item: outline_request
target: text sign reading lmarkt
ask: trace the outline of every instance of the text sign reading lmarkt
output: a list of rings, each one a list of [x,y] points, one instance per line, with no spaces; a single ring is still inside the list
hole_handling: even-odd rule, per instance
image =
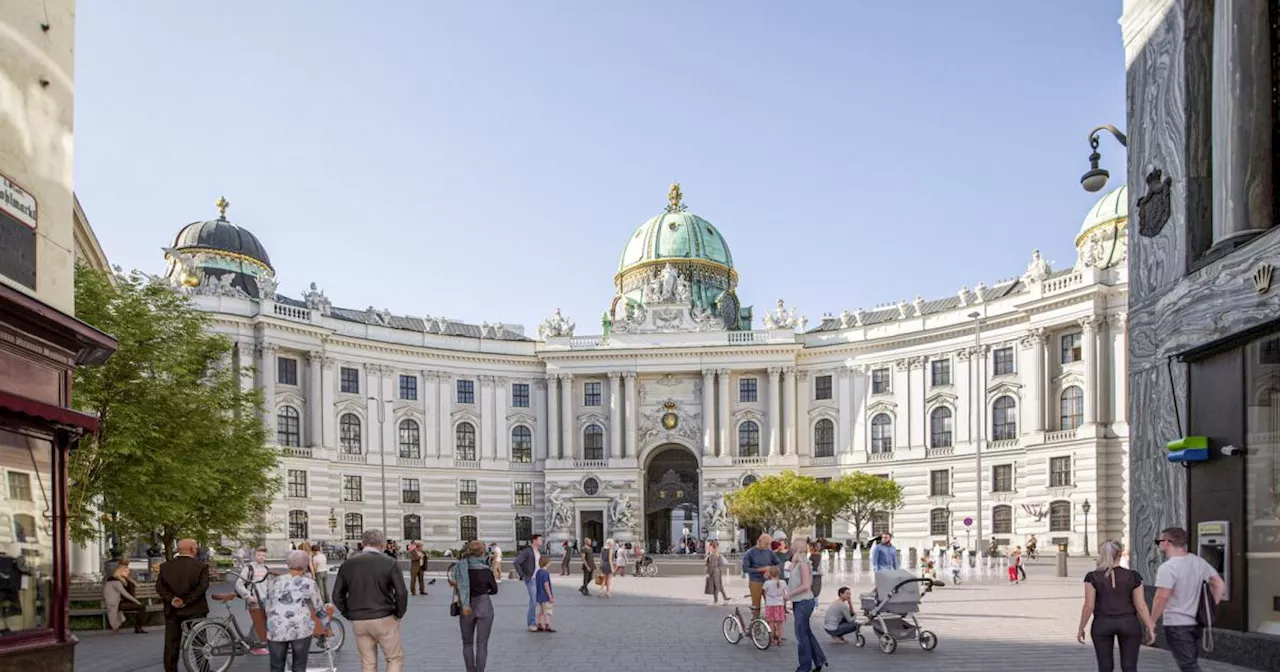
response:
[[[38,222],[38,209],[35,197],[5,176],[0,175],[0,274],[34,291],[36,284],[36,230]]]

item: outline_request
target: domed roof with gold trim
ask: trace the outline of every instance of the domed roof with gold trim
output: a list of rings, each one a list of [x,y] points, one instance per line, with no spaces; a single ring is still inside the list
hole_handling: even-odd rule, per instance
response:
[[[225,198],[219,198],[216,204],[220,213],[217,219],[190,223],[182,228],[175,237],[171,246],[164,249],[169,266],[168,275],[175,284],[193,288],[206,288],[207,292],[242,293],[253,298],[274,294],[274,270],[264,246],[251,232],[227,220],[226,211],[230,204]]]
[[[1075,241],[1078,252],[1077,267],[1094,267],[1100,269],[1112,268],[1126,261],[1128,224],[1128,197],[1126,185],[1109,192],[1096,202],[1085,217]]]
[[[641,224],[625,246],[618,265],[620,273],[638,265],[647,264],[658,265],[669,260],[700,260],[731,269],[733,265],[732,256],[727,243],[718,229],[706,220],[687,211],[679,184],[674,184],[668,195],[669,204],[664,211]]]

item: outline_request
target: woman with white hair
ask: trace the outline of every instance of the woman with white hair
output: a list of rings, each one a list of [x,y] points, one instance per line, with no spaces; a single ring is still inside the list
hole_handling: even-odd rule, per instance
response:
[[[1139,574],[1120,565],[1123,548],[1119,542],[1110,540],[1101,543],[1096,569],[1085,576],[1085,598],[1080,617],[1077,641],[1085,643],[1085,629],[1091,617],[1093,621],[1091,634],[1096,654],[1099,672],[1111,672],[1115,669],[1114,656],[1115,643],[1119,641],[1122,672],[1137,672],[1140,647],[1144,639],[1149,643],[1155,642],[1155,625],[1145,603],[1142,578]]]
[[[307,574],[311,566],[311,558],[309,552],[296,550],[289,553],[286,562],[289,571],[288,575],[277,577],[272,583],[266,595],[267,611],[269,662],[271,672],[284,672],[287,656],[292,652],[292,672],[306,672],[310,643],[313,635],[323,633],[325,626],[316,615],[323,607],[332,614],[332,608],[324,605],[316,583]]]
[[[598,597],[607,598],[612,598],[612,580],[614,572],[614,547],[615,543],[613,539],[607,539],[601,553],[601,559],[600,574],[603,580],[601,584],[601,591],[598,593]]]

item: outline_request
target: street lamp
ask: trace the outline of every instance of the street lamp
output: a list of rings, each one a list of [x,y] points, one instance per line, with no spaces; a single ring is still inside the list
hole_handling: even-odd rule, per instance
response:
[[[1091,555],[1091,548],[1089,540],[1088,523],[1088,516],[1092,508],[1092,506],[1087,498],[1082,505],[1082,510],[1084,514],[1084,544],[1086,555]]]
[[[982,384],[983,365],[980,359],[981,338],[980,333],[982,321],[980,312],[974,311],[967,316],[974,321],[974,350],[973,357],[977,363],[977,371],[975,377],[976,394],[973,398],[978,405],[978,427],[975,442],[975,472],[977,485],[976,490],[976,523],[977,545],[974,549],[980,553],[983,546],[984,531],[983,527],[985,515],[983,508],[982,489],[983,491],[982,439],[985,428],[985,402],[982,392],[986,387]]]
[[[1127,148],[1127,136],[1113,125],[1105,124],[1092,129],[1089,134],[1088,139],[1092,152],[1089,157],[1090,169],[1081,177],[1081,185],[1088,192],[1097,192],[1105,186],[1109,177],[1109,172],[1099,167],[1100,155],[1098,151],[1099,143],[1099,132],[1105,130],[1112,134],[1121,145]]]
[[[387,493],[386,459],[385,440],[385,424],[386,406],[395,403],[391,400],[386,400],[378,406],[379,438],[379,446],[381,481],[381,498],[382,530],[384,535],[388,534]],[[368,400],[377,402],[377,397],[369,396]]]

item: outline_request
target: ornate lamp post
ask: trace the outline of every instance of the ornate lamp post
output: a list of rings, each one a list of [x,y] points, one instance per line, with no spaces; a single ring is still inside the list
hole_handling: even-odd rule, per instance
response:
[[[1092,508],[1092,506],[1087,498],[1082,505],[1082,510],[1084,514],[1084,544],[1086,555],[1091,555],[1091,548],[1089,540],[1088,521],[1088,516]]]
[[[1087,137],[1092,151],[1089,157],[1090,169],[1081,177],[1081,185],[1087,192],[1097,192],[1105,186],[1109,177],[1109,172],[1099,167],[1100,155],[1098,151],[1099,143],[1099,131],[1108,131],[1123,146],[1127,148],[1127,136],[1113,125],[1105,124],[1092,129]]]

